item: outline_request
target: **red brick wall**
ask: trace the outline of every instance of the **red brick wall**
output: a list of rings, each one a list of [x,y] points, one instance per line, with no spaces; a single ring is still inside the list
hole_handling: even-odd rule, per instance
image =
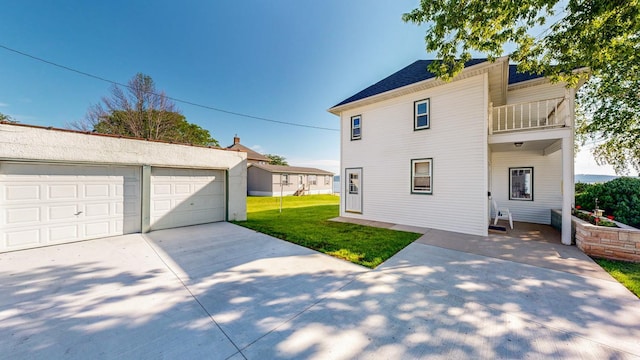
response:
[[[640,230],[636,229],[613,228],[596,226],[574,217],[572,219],[575,225],[576,231],[575,235],[576,245],[586,254],[593,257],[627,261],[640,262]]]

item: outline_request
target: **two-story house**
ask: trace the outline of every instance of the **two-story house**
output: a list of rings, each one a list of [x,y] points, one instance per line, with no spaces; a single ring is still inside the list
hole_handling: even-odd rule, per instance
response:
[[[340,117],[341,135],[341,172],[343,183],[340,216],[431,228],[487,236],[490,219],[496,215],[492,201],[510,209],[515,221],[550,224],[551,209],[562,209],[562,243],[571,244],[571,212],[574,190],[574,102],[576,90],[539,75],[518,73],[505,56],[493,62],[482,59],[473,59],[465,64],[465,69],[449,83],[441,80],[427,70],[430,60],[418,61],[333,106],[329,111]]]

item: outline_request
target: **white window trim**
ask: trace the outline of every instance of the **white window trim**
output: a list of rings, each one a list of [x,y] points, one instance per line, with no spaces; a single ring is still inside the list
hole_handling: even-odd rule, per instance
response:
[[[411,159],[411,194],[422,194],[433,195],[433,158],[422,158],[420,159]],[[428,176],[429,180],[429,190],[416,190],[415,187],[415,163],[429,163],[429,172]]]
[[[308,181],[309,185],[317,185],[317,176],[315,175],[308,175]]]
[[[360,115],[356,115],[351,117],[350,126],[351,131],[350,129],[351,140],[360,140],[362,137],[362,116]],[[355,119],[359,119],[359,123],[357,127],[354,127],[354,121]],[[354,131],[355,129],[359,129],[359,133],[358,135],[354,135]]]
[[[534,167],[509,167],[509,200],[522,201],[534,201]],[[530,192],[529,197],[523,196],[518,197],[514,195],[513,190],[514,183],[513,182],[513,171],[529,172],[530,180],[529,187]]]
[[[430,127],[430,119],[431,121],[430,114],[430,98],[426,98],[426,99],[419,100],[414,102],[414,131],[416,130],[420,130],[429,129]],[[427,117],[427,124],[423,126],[418,126],[418,116],[423,116],[421,115],[426,115]],[[426,108],[427,108],[426,114],[418,114],[418,106],[423,103],[427,104]]]

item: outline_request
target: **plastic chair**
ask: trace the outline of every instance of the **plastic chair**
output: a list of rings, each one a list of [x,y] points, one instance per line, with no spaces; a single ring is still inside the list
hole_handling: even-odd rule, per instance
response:
[[[492,200],[496,215],[495,214],[494,226],[498,224],[498,219],[508,219],[509,221],[510,228],[513,229],[513,222],[511,213],[509,209],[507,208],[499,208],[496,201]]]

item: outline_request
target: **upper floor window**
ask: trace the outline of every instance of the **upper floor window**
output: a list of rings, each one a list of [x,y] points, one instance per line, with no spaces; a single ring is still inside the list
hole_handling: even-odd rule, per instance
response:
[[[361,139],[361,115],[358,115],[351,117],[351,140],[357,140]]]
[[[430,99],[426,99],[414,102],[414,130],[428,129],[430,126]]]
[[[411,162],[412,169],[411,188],[411,193],[422,194],[432,194],[433,192],[432,184],[433,170],[433,160],[430,158],[426,159],[412,159]]]

